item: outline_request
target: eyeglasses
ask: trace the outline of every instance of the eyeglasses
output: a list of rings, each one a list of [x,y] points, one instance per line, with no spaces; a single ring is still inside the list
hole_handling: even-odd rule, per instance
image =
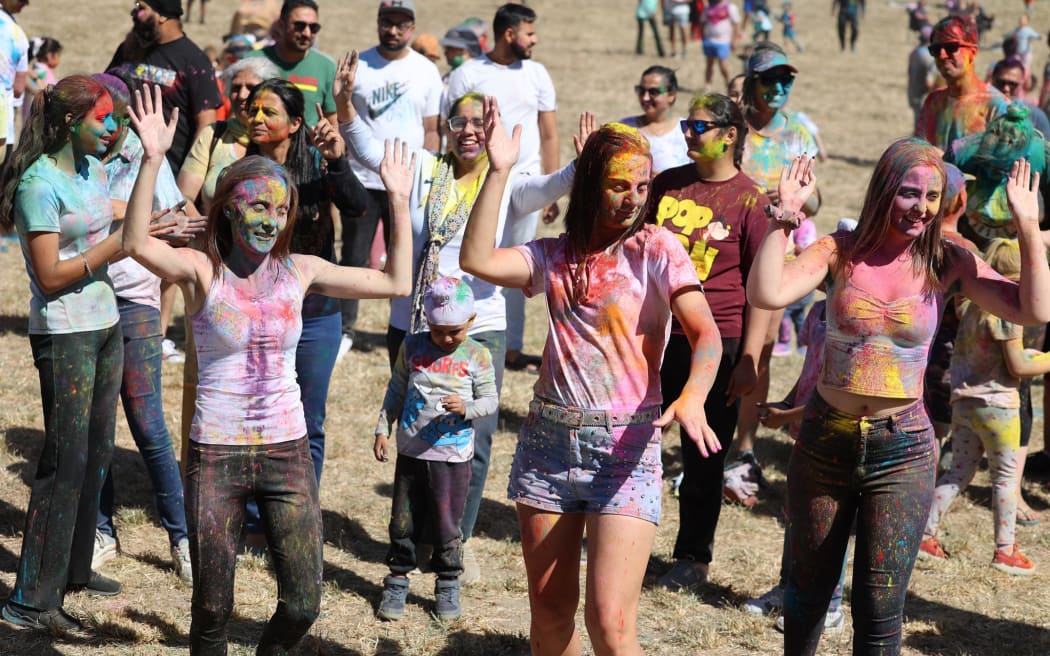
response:
[[[993,86],[1002,91],[1008,91],[1013,92],[1020,86],[1020,82],[1012,80],[1002,79],[993,80]]]
[[[930,44],[928,47],[929,53],[934,57],[939,57],[942,50],[949,56],[954,56],[957,51],[962,47],[960,43],[941,43],[937,44]]]
[[[639,97],[643,97],[647,94],[653,98],[660,96],[668,92],[664,86],[652,87],[644,87],[640,85],[636,85],[634,88],[635,92]]]
[[[472,128],[477,131],[482,131],[484,128],[484,120],[481,118],[468,119],[462,116],[448,118],[447,124],[450,131],[457,132],[464,130],[469,123]]]
[[[379,29],[385,31],[395,31],[401,33],[411,30],[414,26],[414,21],[409,20],[397,23],[385,18],[379,18],[378,23]]]
[[[693,120],[689,119],[682,119],[679,124],[683,134],[688,134],[690,128],[698,137],[713,128],[721,128],[728,127],[729,123],[721,121],[712,121],[697,119]]]
[[[767,86],[772,86],[778,83],[785,88],[792,86],[795,79],[795,75],[789,72],[768,72],[758,73],[757,76],[762,85]]]
[[[314,34],[319,33],[322,27],[320,23],[311,23],[304,21],[295,21],[290,24],[295,32],[304,32],[308,29]]]

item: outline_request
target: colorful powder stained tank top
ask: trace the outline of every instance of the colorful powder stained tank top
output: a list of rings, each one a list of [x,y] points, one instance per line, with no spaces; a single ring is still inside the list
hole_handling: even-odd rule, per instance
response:
[[[830,388],[860,395],[890,398],[921,398],[923,394],[923,380],[930,345],[938,327],[943,303],[942,295],[938,293],[922,293],[886,302],[847,281],[837,280],[829,284],[826,314],[825,359],[819,382]]]
[[[221,279],[214,282],[201,309],[191,317],[199,367],[196,409],[191,428],[191,440],[203,444],[240,445],[272,444],[299,439],[307,434],[296,370],[296,348],[302,332],[302,288],[291,261],[287,260],[278,267],[266,271],[274,276],[272,285],[263,292],[238,288],[236,276],[224,266]]]

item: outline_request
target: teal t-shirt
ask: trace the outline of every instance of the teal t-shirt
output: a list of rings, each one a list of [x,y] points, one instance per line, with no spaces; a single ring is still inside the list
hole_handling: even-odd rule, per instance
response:
[[[14,203],[14,221],[20,238],[31,290],[29,329],[30,334],[61,334],[105,329],[117,323],[119,318],[114,291],[105,265],[54,294],[46,294],[39,285],[30,262],[27,235],[33,232],[58,232],[60,260],[78,258],[80,254],[109,236],[113,217],[106,181],[105,169],[100,160],[89,156],[83,169],[73,176],[58,169],[52,159],[45,155],[37,159],[22,175],[16,191]]]
[[[336,106],[333,93],[336,65],[332,58],[315,50],[311,49],[301,61],[293,64],[282,60],[278,57],[275,46],[268,46],[259,50],[250,51],[246,56],[264,56],[277,66],[283,78],[296,85],[304,95],[306,124],[312,128],[318,121],[315,105],[320,102],[325,114],[336,113]]]

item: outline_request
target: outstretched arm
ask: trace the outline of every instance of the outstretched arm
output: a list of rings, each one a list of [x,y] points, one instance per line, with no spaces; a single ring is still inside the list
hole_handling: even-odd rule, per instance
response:
[[[525,259],[513,249],[494,247],[502,198],[512,167],[517,160],[521,131],[521,126],[515,126],[510,139],[500,124],[498,106],[494,98],[486,97],[483,102],[487,152],[489,161],[489,171],[476,200],[465,229],[460,253],[460,266],[464,271],[496,285],[521,289],[530,283],[531,273]]]

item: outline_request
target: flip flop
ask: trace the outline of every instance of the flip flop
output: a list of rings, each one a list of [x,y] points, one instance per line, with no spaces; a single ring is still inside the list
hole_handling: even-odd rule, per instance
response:
[[[538,356],[520,354],[514,359],[505,359],[505,368],[514,371],[524,371],[531,374],[538,374],[542,359]]]
[[[1041,519],[1039,513],[1029,508],[1026,509],[1018,508],[1016,512],[1016,524],[1023,526],[1034,526],[1041,523]]]

